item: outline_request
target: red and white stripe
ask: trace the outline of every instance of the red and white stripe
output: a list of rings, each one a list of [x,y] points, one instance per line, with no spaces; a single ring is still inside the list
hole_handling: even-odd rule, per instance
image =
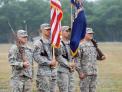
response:
[[[51,28],[51,42],[52,46],[56,48],[60,47],[60,41],[61,27],[61,22],[63,14],[63,12],[61,6],[60,0],[51,0],[50,4],[51,6],[51,22],[50,20]]]

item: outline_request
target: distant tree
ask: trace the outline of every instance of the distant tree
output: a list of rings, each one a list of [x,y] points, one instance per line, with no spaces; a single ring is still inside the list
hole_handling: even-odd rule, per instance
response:
[[[8,21],[10,23],[15,31],[21,28],[22,29],[26,29],[26,27],[27,27],[29,35],[34,36],[39,35],[38,32],[38,30],[40,26],[40,24],[47,22],[49,23],[50,21],[50,4],[49,0],[24,0],[26,1],[18,0],[0,0],[0,42],[6,42],[10,41],[10,38],[12,38],[12,34],[8,25]],[[100,41],[122,41],[122,30],[121,32],[122,26],[121,27],[122,22],[122,11],[121,13],[122,7],[121,8],[122,2],[122,0],[98,0],[95,2],[87,2],[87,0],[85,0],[84,7],[86,15],[88,27],[92,27],[94,29],[95,33],[95,38]],[[70,0],[61,0],[63,12],[64,13],[63,16],[62,25],[71,25],[71,13]]]
[[[122,33],[121,31],[122,27],[121,25],[122,23],[122,15],[121,8],[122,10],[121,4],[122,6],[122,0],[99,0],[99,1],[93,4],[92,7],[90,6],[86,8],[92,9],[90,10],[94,13],[89,14],[88,17],[89,23],[95,30],[98,36],[97,37],[98,40],[105,41],[121,41],[122,39],[122,35],[121,37]]]

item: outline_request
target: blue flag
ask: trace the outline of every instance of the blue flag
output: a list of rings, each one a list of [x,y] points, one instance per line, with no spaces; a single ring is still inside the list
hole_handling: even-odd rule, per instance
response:
[[[76,18],[74,20],[72,27],[72,31],[70,40],[70,44],[71,52],[72,56],[76,56],[77,54],[79,44],[81,40],[85,37],[86,29],[87,24],[86,23],[86,19],[84,10],[81,10],[78,14]],[[80,4],[79,3],[75,3],[74,0],[71,0],[71,4],[72,2],[74,6],[75,4],[75,6],[78,10],[80,8]]]

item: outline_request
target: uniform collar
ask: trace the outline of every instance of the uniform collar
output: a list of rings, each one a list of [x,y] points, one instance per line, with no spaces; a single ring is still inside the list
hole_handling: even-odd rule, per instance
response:
[[[63,44],[70,44],[70,43],[69,39],[68,41],[65,41],[61,40],[65,43]]]
[[[42,39],[44,43],[50,43],[50,40],[45,38],[42,36],[41,39]]]

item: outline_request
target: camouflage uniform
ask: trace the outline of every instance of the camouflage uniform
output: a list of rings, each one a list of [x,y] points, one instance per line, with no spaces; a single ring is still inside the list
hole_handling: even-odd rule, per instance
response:
[[[10,48],[9,53],[9,57],[8,55],[10,65],[12,66],[12,73],[11,80],[12,92],[29,92],[33,91],[31,90],[32,82],[31,84],[32,78],[32,67],[33,61],[32,57],[33,53],[32,54],[32,49],[26,45],[22,46],[24,48],[25,54],[26,57],[29,62],[30,66],[29,64],[29,67],[25,68],[23,66],[23,60],[21,59],[18,47],[15,45],[14,45]]]
[[[52,69],[50,66],[50,65],[52,58],[52,49],[50,43],[50,41],[49,40],[42,37],[41,39],[35,42],[34,47],[35,45],[34,53],[34,57],[35,61],[39,64],[38,65],[37,80],[37,82],[36,80],[38,92],[56,92],[56,76],[57,78],[56,73],[57,72],[56,69]]]
[[[59,91],[62,92],[75,92],[74,87],[74,72],[71,72],[69,66],[69,62],[71,62],[72,58],[70,54],[69,40],[68,42],[63,42],[62,40],[61,47],[58,53],[60,53],[57,58],[57,60],[59,63],[58,71],[57,78],[58,76],[57,82],[58,80]]]
[[[97,74],[97,63],[96,61],[97,53],[95,48],[91,41],[84,41],[83,43],[79,45],[79,52],[80,62],[77,63],[77,69],[79,73],[81,72],[85,74],[85,78],[81,79],[80,82],[80,86],[81,92],[96,92],[96,88]]]

